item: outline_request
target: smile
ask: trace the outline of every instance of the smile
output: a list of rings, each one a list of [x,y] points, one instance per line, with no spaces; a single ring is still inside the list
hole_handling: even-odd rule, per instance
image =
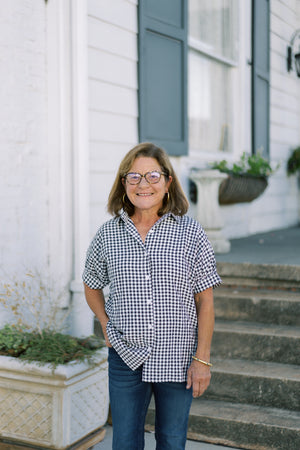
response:
[[[154,194],[151,193],[137,193],[136,195],[145,197],[146,196],[150,196]]]

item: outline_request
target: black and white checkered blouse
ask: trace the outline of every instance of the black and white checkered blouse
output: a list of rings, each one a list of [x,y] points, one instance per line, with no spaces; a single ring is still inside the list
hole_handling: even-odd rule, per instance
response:
[[[143,364],[143,382],[186,382],[186,373],[197,344],[197,317],[194,299],[195,294],[220,284],[221,280],[217,273],[213,250],[200,224],[188,216],[179,217],[169,213],[160,218],[149,231],[144,243],[128,214],[123,212],[120,217],[113,218],[101,226],[88,249],[83,281],[92,289],[101,289],[109,284],[110,290],[108,299],[105,306],[108,317],[107,332],[110,343],[129,367],[134,370]]]

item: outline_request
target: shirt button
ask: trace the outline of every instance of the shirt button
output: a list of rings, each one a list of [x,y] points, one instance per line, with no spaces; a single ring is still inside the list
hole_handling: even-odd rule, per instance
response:
[[[152,300],[147,300],[147,305],[150,305],[148,306],[152,305]]]
[[[156,230],[152,229],[148,232],[151,234],[155,232],[154,231]]]
[[[152,330],[153,329],[153,325],[151,324],[149,324],[148,327],[149,330]]]
[[[146,277],[145,277],[147,281],[150,280],[150,275],[146,275]]]

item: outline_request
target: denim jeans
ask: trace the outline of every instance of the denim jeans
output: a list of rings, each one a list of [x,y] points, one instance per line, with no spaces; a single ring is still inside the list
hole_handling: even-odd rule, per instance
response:
[[[109,348],[109,387],[113,429],[113,450],[144,450],[144,427],[147,410],[153,393],[155,401],[156,416],[155,421],[156,450],[181,450],[185,449],[189,412],[192,400],[192,389],[186,390],[186,383],[165,382],[161,383],[147,383],[142,381],[142,368],[133,371],[125,364],[114,349]]]

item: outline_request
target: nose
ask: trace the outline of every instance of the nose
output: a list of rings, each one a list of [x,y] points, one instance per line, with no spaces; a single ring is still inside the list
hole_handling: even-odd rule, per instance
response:
[[[140,187],[142,185],[149,186],[149,184],[146,179],[144,175],[141,179],[140,183],[139,184]]]

